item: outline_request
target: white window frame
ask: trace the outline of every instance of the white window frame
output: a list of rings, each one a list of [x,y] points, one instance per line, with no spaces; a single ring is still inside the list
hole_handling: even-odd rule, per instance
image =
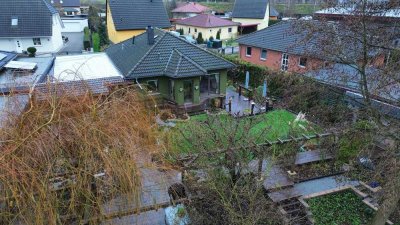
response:
[[[42,42],[41,38],[32,38],[33,44],[35,46],[42,46]]]
[[[252,47],[248,46],[246,48],[246,52],[245,53],[247,57],[251,57],[252,55]],[[250,49],[250,54],[248,54],[248,50]]]
[[[281,66],[281,71],[287,71],[289,67],[289,55],[286,53],[282,53]]]
[[[299,57],[299,67],[304,68],[306,68],[307,67],[307,63],[308,61],[307,57]],[[305,65],[301,65],[301,60],[303,59],[307,60],[305,61]]]
[[[268,50],[267,49],[262,49],[264,48],[260,49],[260,60],[265,61],[267,59],[268,55]],[[265,50],[265,58],[263,58],[263,51]]]

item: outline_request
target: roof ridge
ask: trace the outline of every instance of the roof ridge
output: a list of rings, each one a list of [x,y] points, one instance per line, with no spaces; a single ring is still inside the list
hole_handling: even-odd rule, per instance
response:
[[[180,65],[182,61],[183,56],[179,54],[179,51],[178,53],[180,56],[179,60],[175,69],[174,76],[177,77],[178,76],[178,72],[180,67]]]
[[[186,59],[195,66],[202,71],[206,73],[207,73],[207,70],[205,69],[189,57],[180,52],[179,50],[175,49],[176,52],[182,57]]]
[[[166,36],[167,32],[163,31],[164,33],[160,38],[160,39],[156,41],[153,45],[143,56],[136,64],[126,75],[127,76],[129,76],[140,64],[153,50],[160,42],[165,36]],[[147,34],[145,33],[147,32],[143,33],[143,34]],[[158,29],[157,27],[156,29]],[[159,30],[161,30],[160,28]]]
[[[174,52],[175,49],[172,50],[167,63],[166,65],[163,73],[165,74],[167,70],[173,56]]]

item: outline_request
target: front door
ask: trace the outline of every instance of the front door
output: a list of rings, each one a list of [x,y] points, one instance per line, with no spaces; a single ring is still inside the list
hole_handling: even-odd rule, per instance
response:
[[[193,81],[191,80],[185,80],[183,81],[184,97],[184,102],[187,103],[192,103],[193,101]]]
[[[15,43],[16,47],[16,51],[19,53],[22,53],[23,49],[23,48],[22,44],[20,40],[16,40]]]

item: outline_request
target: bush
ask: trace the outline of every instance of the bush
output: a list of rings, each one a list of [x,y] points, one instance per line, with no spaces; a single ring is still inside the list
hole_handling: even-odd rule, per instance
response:
[[[176,31],[180,33],[180,35],[184,35],[184,30],[181,28]]]
[[[212,35],[209,39],[209,41],[213,41],[214,39],[214,37]]]
[[[87,50],[91,47],[90,42],[90,31],[88,27],[85,27],[84,30],[84,41],[83,46],[84,44],[84,49]]]
[[[220,34],[221,36],[221,30],[218,30],[216,37],[216,39],[220,40],[221,39]]]
[[[92,40],[94,52],[100,52],[100,37],[98,33],[93,33],[92,38]]]
[[[203,44],[204,42],[204,40],[202,36],[202,32],[199,32],[197,39],[196,39],[198,44]]]
[[[37,51],[38,50],[34,47],[29,47],[28,49],[27,47],[27,52],[28,52],[30,57],[34,57]]]

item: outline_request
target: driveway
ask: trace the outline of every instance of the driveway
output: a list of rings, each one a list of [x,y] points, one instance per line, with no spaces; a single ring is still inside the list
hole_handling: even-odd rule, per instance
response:
[[[68,37],[68,41],[69,40],[65,45],[65,47],[59,52],[62,53],[81,53],[83,49],[84,32],[71,32],[69,33],[62,33],[63,36]]]

